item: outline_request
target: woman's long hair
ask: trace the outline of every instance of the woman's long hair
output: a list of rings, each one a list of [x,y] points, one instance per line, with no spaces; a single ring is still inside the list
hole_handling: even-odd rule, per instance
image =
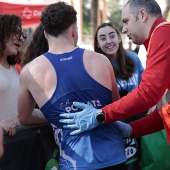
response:
[[[31,41],[24,55],[24,58],[21,64],[22,67],[37,57],[48,51],[48,44],[46,39],[44,35],[44,30],[42,24],[40,24],[36,29],[34,33]]]

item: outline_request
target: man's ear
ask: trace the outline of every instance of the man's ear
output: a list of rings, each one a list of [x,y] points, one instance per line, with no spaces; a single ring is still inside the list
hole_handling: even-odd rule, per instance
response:
[[[76,24],[73,24],[72,29],[72,37],[74,38],[77,34],[77,29],[78,29]]]
[[[48,40],[48,36],[45,30],[44,31],[44,35],[47,40]]]
[[[141,21],[144,22],[147,20],[148,16],[148,15],[147,11],[143,8],[142,7],[139,11],[139,14],[138,15]]]

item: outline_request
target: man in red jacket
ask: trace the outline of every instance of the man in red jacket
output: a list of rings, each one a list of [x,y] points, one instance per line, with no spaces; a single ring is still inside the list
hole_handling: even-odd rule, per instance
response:
[[[139,45],[144,44],[147,51],[147,55],[146,68],[142,75],[142,80],[139,86],[134,90],[126,96],[111,104],[104,107],[100,110],[94,108],[85,104],[75,102],[74,105],[84,110],[77,112],[73,114],[66,113],[59,115],[63,118],[59,122],[66,123],[63,127],[76,130],[71,133],[73,135],[95,128],[96,126],[94,122],[98,122],[98,125],[105,123],[110,123],[118,120],[122,120],[129,117],[133,116],[146,110],[159,103],[154,111],[146,117],[134,122],[130,124],[132,128],[131,131],[131,136],[133,128],[133,136],[135,137],[155,132],[165,128],[167,134],[169,145],[170,143],[170,95],[168,89],[170,89],[170,39],[169,40],[170,25],[162,18],[161,10],[159,6],[155,0],[129,0],[125,5],[122,10],[122,15],[123,27],[122,32],[127,34],[128,38],[134,43]],[[119,125],[123,132],[125,136],[129,136],[127,129],[130,129],[130,126],[127,127]],[[162,100],[159,102],[162,96],[163,96]],[[165,94],[163,97],[164,92]]]

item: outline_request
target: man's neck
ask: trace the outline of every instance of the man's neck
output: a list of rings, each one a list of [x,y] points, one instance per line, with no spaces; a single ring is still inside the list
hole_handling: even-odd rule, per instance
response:
[[[76,48],[78,48],[74,46],[74,42],[72,38],[72,40],[68,39],[67,39],[64,37],[60,37],[58,38],[54,38],[49,40],[49,52],[53,53],[58,54],[66,53],[72,51]]]

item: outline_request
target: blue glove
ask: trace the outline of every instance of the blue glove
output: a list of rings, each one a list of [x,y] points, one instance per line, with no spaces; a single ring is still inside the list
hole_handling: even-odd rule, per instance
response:
[[[70,135],[76,135],[83,132],[91,130],[99,125],[99,124],[96,119],[96,115],[99,111],[101,109],[97,109],[89,105],[78,102],[73,102],[73,105],[81,109],[82,109],[82,111],[73,113],[65,113],[58,115],[62,118],[58,121],[61,123],[67,124],[62,127],[68,129],[72,129],[75,130],[71,132]]]
[[[131,135],[132,129],[130,125],[120,121],[116,121],[115,123],[114,121],[114,125],[116,125],[116,126],[119,130],[123,138],[129,138]]]

